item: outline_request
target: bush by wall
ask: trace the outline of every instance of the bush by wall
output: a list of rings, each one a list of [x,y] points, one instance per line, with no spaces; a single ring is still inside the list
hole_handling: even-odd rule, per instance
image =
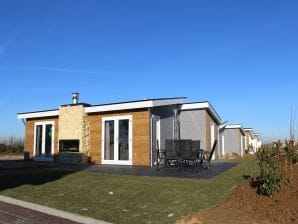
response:
[[[256,180],[256,185],[260,194],[271,197],[271,196],[279,191],[280,187],[280,182],[282,178],[281,174],[280,174],[276,171],[278,167],[276,163],[272,160],[272,157],[273,153],[271,148],[267,147],[262,147],[257,153],[257,162],[259,167],[260,173]]]

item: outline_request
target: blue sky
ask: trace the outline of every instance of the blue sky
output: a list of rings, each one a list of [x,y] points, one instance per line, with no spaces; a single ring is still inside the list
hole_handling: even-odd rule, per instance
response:
[[[187,96],[190,101],[210,101],[224,120],[234,123],[241,123],[246,127],[251,127],[260,132],[264,139],[285,138],[289,136],[290,110],[291,106],[297,109],[298,81],[298,1],[208,1],[144,0],[128,1],[117,0],[88,1],[68,0],[41,1],[1,0],[0,5],[0,75],[1,79],[0,106],[0,136],[24,136],[24,127],[22,122],[16,119],[16,113],[21,112],[55,108],[62,104],[69,103],[72,91],[80,91],[82,101],[94,104],[149,98]]]

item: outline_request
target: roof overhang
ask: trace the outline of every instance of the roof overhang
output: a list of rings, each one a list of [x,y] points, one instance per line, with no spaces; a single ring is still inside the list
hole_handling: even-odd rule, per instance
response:
[[[242,126],[243,125],[237,124],[229,124],[231,125],[227,125],[226,124],[225,129],[239,129],[243,135],[245,135],[245,131]]]
[[[221,122],[220,126],[219,124],[219,129],[223,129],[228,125],[227,122],[229,121],[223,121],[225,122]]]
[[[104,112],[111,111],[127,110],[134,109],[151,108],[155,107],[172,105],[185,103],[186,98],[181,98],[162,99],[144,100],[145,101],[127,102],[119,103],[100,105],[96,106],[88,107],[85,108],[85,112],[88,113]]]
[[[50,110],[48,111],[41,111],[35,112],[23,113],[19,113],[17,116],[18,119],[24,119],[33,118],[50,117],[55,116],[59,116],[59,110]]]
[[[181,108],[181,111],[192,110],[204,110],[204,109],[208,111],[212,116],[215,120],[218,125],[222,123],[222,120],[218,113],[217,113],[212,105],[208,102],[202,102],[198,103],[191,103],[183,104]]]
[[[163,106],[181,104],[185,103],[186,99],[186,97],[179,97],[175,98],[171,98],[153,99],[148,100],[134,101],[118,103],[106,104],[91,106],[88,104],[77,104],[79,105],[83,105],[85,108],[85,112],[87,113],[104,112],[112,111],[125,110],[136,109],[145,108],[149,108]],[[20,113],[17,116],[18,120],[19,119],[38,118],[45,117],[59,116],[59,109],[58,109],[53,110],[39,111],[34,112]],[[69,105],[61,105],[64,106],[72,106],[73,104]]]

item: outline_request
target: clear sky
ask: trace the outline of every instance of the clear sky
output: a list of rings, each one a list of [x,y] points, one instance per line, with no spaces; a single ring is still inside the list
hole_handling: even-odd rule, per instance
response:
[[[80,91],[82,101],[93,104],[150,98],[185,96],[191,101],[210,101],[223,119],[233,123],[240,123],[244,126],[253,128],[262,135],[264,139],[283,138],[289,137],[290,107],[298,109],[298,1],[272,0],[241,1],[165,0],[117,0],[104,0],[100,1],[86,0],[52,0],[46,1],[0,0],[0,7],[0,136],[24,136],[24,126],[16,117],[16,113],[56,108],[60,105],[71,102],[71,91]]]

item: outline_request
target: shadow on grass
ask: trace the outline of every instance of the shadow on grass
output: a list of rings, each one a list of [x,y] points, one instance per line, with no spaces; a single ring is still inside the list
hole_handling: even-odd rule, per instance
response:
[[[251,175],[243,175],[243,177],[246,181],[247,180],[251,178]]]
[[[76,169],[70,168],[74,166],[62,165],[52,162],[37,162],[18,160],[19,161],[11,160],[0,160],[0,192],[9,189],[15,188],[24,185],[41,185],[50,182],[58,180],[62,178],[67,175],[80,171],[86,168],[86,166],[76,165]]]

